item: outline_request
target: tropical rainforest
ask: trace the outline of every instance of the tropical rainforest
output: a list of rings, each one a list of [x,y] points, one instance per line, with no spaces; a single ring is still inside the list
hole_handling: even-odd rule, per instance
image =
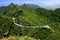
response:
[[[28,26],[36,26],[34,27],[39,26],[49,25],[51,28],[52,29],[40,28],[35,28],[37,29],[29,28],[24,28],[24,36],[32,37],[36,39],[45,40],[60,40],[60,8],[58,8],[54,10],[47,9],[40,7],[37,5],[32,4],[28,4],[20,5],[20,6],[16,4],[11,3],[10,5],[6,6],[4,6],[0,7],[0,38],[4,37],[5,33],[9,32],[7,33],[10,33],[6,35],[9,36],[14,36],[14,35],[18,36],[16,35],[23,36],[21,32],[21,30],[22,32],[21,27],[15,25],[13,22],[12,18],[17,18],[15,19],[16,23],[18,23],[19,25],[20,21],[19,23],[20,19],[20,16],[22,16],[22,25],[30,27]]]

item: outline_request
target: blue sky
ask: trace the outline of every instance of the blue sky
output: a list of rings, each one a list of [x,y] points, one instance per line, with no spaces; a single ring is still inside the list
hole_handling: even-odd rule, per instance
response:
[[[53,8],[60,8],[60,0],[0,0],[0,6],[5,6],[9,5],[12,1],[12,3],[20,5],[25,3],[28,4],[35,4],[40,6],[40,7],[52,9]]]

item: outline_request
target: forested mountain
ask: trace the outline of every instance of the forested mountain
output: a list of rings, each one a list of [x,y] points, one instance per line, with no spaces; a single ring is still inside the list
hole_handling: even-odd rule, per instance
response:
[[[26,6],[26,4],[22,6],[20,6],[16,4],[11,3],[10,5],[6,6],[4,6],[0,7],[0,37],[3,37],[4,33],[8,32],[10,36],[11,35],[16,35],[16,33],[20,33],[19,34],[21,33],[21,28],[17,26],[14,24],[12,19],[13,17],[16,18],[16,23],[20,24],[19,23],[20,16],[22,16],[22,24],[26,26],[41,26],[48,25],[52,28],[50,29],[39,29],[41,28],[35,29],[29,29],[25,28],[24,31],[25,29],[25,35],[36,38],[36,39],[45,40],[60,40],[60,8],[58,8],[54,10],[49,10],[36,6],[32,7],[34,6],[31,6],[32,4],[28,6]],[[55,32],[52,31],[53,29],[54,31]],[[37,7],[37,8],[36,9],[36,7]]]
[[[25,8],[29,8],[28,7],[35,9],[40,7],[39,6],[34,4],[23,4],[25,5],[21,5],[21,7]]]

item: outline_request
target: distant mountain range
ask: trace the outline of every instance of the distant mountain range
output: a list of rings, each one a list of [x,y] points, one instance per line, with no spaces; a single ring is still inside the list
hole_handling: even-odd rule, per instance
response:
[[[35,8],[33,9],[39,8],[39,6],[34,4],[25,4],[20,6],[24,7],[22,8],[28,8],[26,7]]]

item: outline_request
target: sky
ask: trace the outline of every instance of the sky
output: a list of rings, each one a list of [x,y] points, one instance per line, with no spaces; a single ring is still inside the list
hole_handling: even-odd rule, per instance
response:
[[[21,5],[25,3],[26,4],[35,4],[40,6],[41,7],[50,9],[54,8],[52,9],[59,8],[60,8],[60,0],[0,0],[0,6],[6,6],[10,4],[11,3],[12,3],[16,4]]]

